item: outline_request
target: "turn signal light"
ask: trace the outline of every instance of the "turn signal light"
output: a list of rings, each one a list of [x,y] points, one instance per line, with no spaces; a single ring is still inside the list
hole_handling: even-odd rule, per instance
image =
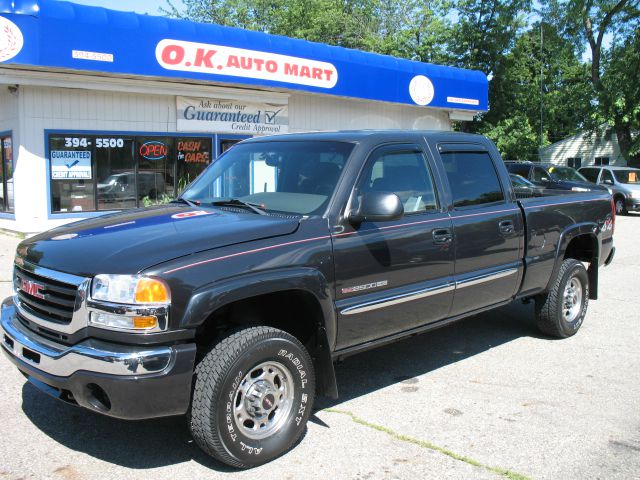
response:
[[[135,301],[138,303],[167,303],[170,301],[168,288],[162,281],[150,278],[141,278],[137,284],[135,294]],[[144,316],[139,318],[145,318]]]
[[[134,316],[133,319],[133,328],[138,329],[149,329],[153,328],[157,326],[157,317],[153,316]]]

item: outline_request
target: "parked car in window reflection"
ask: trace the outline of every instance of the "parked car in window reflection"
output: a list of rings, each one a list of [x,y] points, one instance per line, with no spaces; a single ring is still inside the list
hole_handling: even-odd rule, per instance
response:
[[[159,195],[165,193],[165,183],[164,176],[158,172],[148,172],[140,171],[138,174],[138,182],[136,190],[135,176],[135,172],[123,172],[109,176],[104,182],[98,183],[98,195],[101,201],[110,202],[119,202],[127,200],[135,200],[137,190],[137,197],[142,198],[147,196],[151,198],[155,198]]]

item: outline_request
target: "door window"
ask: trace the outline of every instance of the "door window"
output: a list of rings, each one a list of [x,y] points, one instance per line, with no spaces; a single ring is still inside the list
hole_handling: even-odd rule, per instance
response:
[[[405,147],[394,146],[390,147],[381,147],[373,152],[368,162],[357,189],[357,196],[370,192],[388,192],[397,194],[404,206],[405,213],[414,213],[428,211],[437,209],[437,201],[433,182],[422,152],[417,146],[409,146]]]
[[[614,181],[612,173],[608,170],[603,170],[602,173],[600,183],[613,185]]]
[[[453,197],[454,207],[458,208],[476,205],[487,204],[504,201],[504,196],[497,173],[490,155],[483,151],[454,151],[440,154],[442,159]]]

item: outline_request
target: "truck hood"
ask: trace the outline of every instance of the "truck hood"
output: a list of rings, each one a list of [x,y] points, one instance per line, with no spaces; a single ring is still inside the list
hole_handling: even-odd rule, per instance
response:
[[[18,254],[30,263],[50,269],[83,276],[92,276],[100,273],[123,274],[134,274],[155,265],[186,255],[239,243],[291,234],[299,227],[298,219],[268,215],[259,215],[250,212],[237,213],[216,208],[200,207],[193,208],[183,205],[172,204],[107,215],[74,223],[53,229],[23,241],[18,248]]]

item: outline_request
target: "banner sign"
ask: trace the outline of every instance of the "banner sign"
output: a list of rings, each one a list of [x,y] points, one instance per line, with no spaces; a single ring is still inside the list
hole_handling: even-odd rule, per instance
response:
[[[91,151],[52,150],[50,153],[51,171],[52,179],[56,180],[79,179],[92,179],[91,160]]]
[[[252,78],[307,85],[330,89],[334,87],[338,80],[338,72],[333,64],[303,58],[223,46],[165,39],[159,42],[156,48],[156,57],[158,62],[163,68],[188,72],[197,72],[248,78]]]
[[[13,2],[0,0],[0,66],[46,69],[62,69],[69,72],[116,75],[149,79],[162,79],[178,82],[203,82],[224,86],[306,92],[331,96],[455,110],[486,111],[488,107],[488,80],[483,72],[425,63],[224,26],[117,11],[53,0],[36,0]],[[272,125],[263,118],[252,120],[224,120],[224,124]],[[266,108],[260,108],[262,116]]]
[[[234,100],[185,97],[177,96],[177,131],[230,133],[254,135],[284,133],[288,133],[288,106],[256,103]]]

